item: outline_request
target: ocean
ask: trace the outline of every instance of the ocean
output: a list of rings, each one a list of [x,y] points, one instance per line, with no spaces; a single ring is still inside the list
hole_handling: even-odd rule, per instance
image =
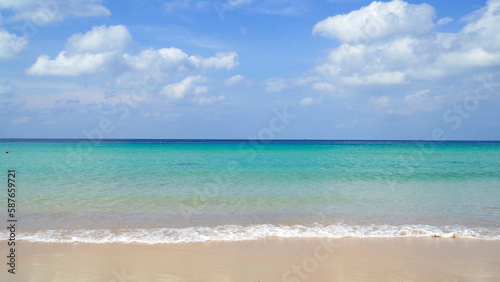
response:
[[[0,198],[7,221],[7,179],[9,170],[15,170],[17,239],[36,242],[141,243],[145,244],[253,240],[262,238],[427,237],[487,240],[500,240],[500,142],[455,141],[451,142],[408,141],[225,140],[79,140],[1,139],[0,167],[3,187]],[[7,238],[7,231],[2,231],[3,238]]]

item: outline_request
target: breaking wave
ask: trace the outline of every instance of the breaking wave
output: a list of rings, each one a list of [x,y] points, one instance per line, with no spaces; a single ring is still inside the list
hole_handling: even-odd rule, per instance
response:
[[[266,238],[385,238],[395,238],[399,237],[408,238],[434,237],[449,238],[462,238],[486,240],[500,240],[500,228],[495,229],[481,228],[469,228],[462,226],[450,226],[438,227],[426,225],[404,225],[400,226],[386,225],[351,225],[341,224],[325,226],[319,225],[310,226],[296,225],[291,226],[281,225],[262,224],[249,226],[227,225],[212,227],[167,228],[145,229],[127,229],[111,230],[107,229],[93,230],[80,229],[76,230],[47,230],[31,232],[19,233],[17,239],[33,242],[68,243],[78,242],[87,243],[128,243],[151,244],[167,244],[218,241],[237,241],[254,240]]]

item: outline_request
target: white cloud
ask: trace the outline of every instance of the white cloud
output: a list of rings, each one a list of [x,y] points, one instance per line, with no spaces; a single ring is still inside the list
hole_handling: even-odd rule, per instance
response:
[[[238,65],[236,52],[218,53],[213,57],[204,58],[200,56],[189,56],[181,50],[177,48],[171,47],[172,48],[150,49],[143,51],[138,55],[134,55],[124,54],[125,63],[134,70],[145,71],[176,72],[181,72],[191,70],[199,70],[201,71],[212,68],[219,69],[223,68],[230,69]]]
[[[434,95],[430,89],[425,89],[423,90],[415,91],[409,94],[393,96],[384,95],[374,98],[369,99],[368,106],[377,110],[379,113],[388,114],[410,115],[419,112],[427,112],[439,109],[443,101],[443,96]]]
[[[308,106],[312,104],[313,104],[314,101],[313,98],[309,97],[307,97],[303,99],[299,102],[300,107],[301,106]]]
[[[241,75],[237,74],[226,80],[226,84],[227,86],[231,86],[239,83],[243,81],[244,79],[245,78]]]
[[[43,90],[50,89],[50,91],[41,91],[35,95],[26,95],[21,98],[26,108],[32,110],[39,111],[43,109],[55,109],[59,108],[70,109],[81,109],[82,106],[86,105],[90,106],[101,105],[110,105],[119,100],[122,95],[126,96],[125,91],[118,91],[113,95],[109,95],[106,90],[101,87],[92,85],[84,87],[78,84],[65,83],[63,88],[55,88],[57,92],[54,91],[54,88],[48,86]],[[57,90],[63,90],[60,92]]]
[[[214,4],[208,1],[204,1],[184,0],[172,0],[165,2],[163,5],[166,11],[170,13],[172,13],[178,10],[193,8],[200,10],[208,11],[209,9],[213,9]]]
[[[91,30],[84,34],[79,33],[77,34],[73,34],[68,40],[66,46],[66,50],[73,53],[97,53],[121,50],[131,41],[131,36],[126,27],[122,25],[119,25],[107,27],[103,25],[94,27]]]
[[[126,64],[132,68],[130,69],[141,71],[149,71],[153,70],[158,71],[165,71],[169,72],[186,70],[189,68],[188,63],[188,55],[181,50],[177,48],[172,47],[170,48],[154,49],[150,49],[143,51],[138,55],[134,55],[124,54],[123,56]]]
[[[222,101],[226,99],[226,97],[222,95],[218,96],[209,96],[203,95],[209,91],[208,87],[199,84],[207,81],[207,78],[199,75],[197,76],[189,76],[178,82],[170,84],[164,87],[160,92],[160,94],[164,95],[172,100],[179,100],[190,97],[192,102],[202,105],[211,104],[217,102]]]
[[[6,20],[10,22],[28,21],[36,26],[42,26],[49,23],[61,21],[70,17],[82,17],[103,16],[107,16],[111,15],[110,11],[102,5],[100,0],[76,0],[54,1],[24,0],[15,1],[5,0],[0,0],[0,9],[10,9],[15,13]]]
[[[132,39],[130,34],[125,26],[98,26],[83,34],[74,34],[68,40],[64,50],[53,59],[48,56],[40,56],[32,66],[26,70],[27,74],[37,76],[74,76],[99,74],[105,79],[107,84],[116,83],[117,93],[126,92],[135,87],[141,86],[146,88],[147,93],[157,93],[171,100],[179,100],[187,98],[198,104],[208,104],[224,100],[226,96],[206,96],[210,89],[201,83],[208,81],[202,74],[211,69],[230,69],[238,65],[236,52],[220,52],[211,57],[205,57],[187,54],[180,49],[174,47],[157,49],[148,49],[135,54],[124,53],[125,49]],[[182,80],[172,83],[172,78],[184,77]],[[83,101],[81,97],[74,103],[79,104]],[[108,99],[105,100],[95,103],[105,103]],[[64,98],[59,101],[69,100]]]
[[[391,102],[391,98],[387,96],[381,96],[381,97],[374,99],[373,98],[373,103],[377,106],[385,108],[389,107]]]
[[[68,40],[65,50],[61,51],[55,59],[51,59],[47,56],[40,56],[35,63],[26,72],[30,75],[43,76],[47,75],[64,76],[74,76],[110,72],[126,75],[118,81],[128,81],[137,77],[137,72],[153,72],[166,77],[171,74],[192,71],[202,72],[208,69],[219,69],[223,68],[230,69],[238,65],[236,52],[218,52],[215,56],[206,58],[199,56],[189,56],[181,50],[177,48],[147,49],[136,55],[123,53],[124,49],[132,39],[130,34],[125,26],[119,25],[110,27],[102,26],[96,27],[84,34],[74,34]]]
[[[166,114],[161,117],[164,119],[175,119],[183,115],[181,114]]]
[[[320,91],[333,92],[335,88],[334,86],[329,83],[325,82],[314,82],[311,87],[315,90]]]
[[[61,51],[53,61],[47,56],[40,56],[35,63],[30,68],[26,70],[27,74],[38,76],[52,75],[59,76],[76,76],[104,72],[108,70],[119,58],[121,50],[130,42],[131,37],[126,27],[120,25],[107,27],[103,26],[95,27],[90,31],[84,34],[75,34],[69,38],[66,46],[66,50]]]
[[[334,64],[327,63],[316,67],[315,69],[318,74],[325,76],[336,76],[340,73],[341,69],[340,67]]]
[[[175,100],[184,98],[187,94],[201,94],[199,93],[193,93],[196,91],[197,83],[206,81],[206,78],[199,75],[197,76],[189,76],[185,78],[179,82],[167,85],[160,92],[160,94],[164,95],[171,99]],[[206,92],[206,88],[204,92]]]
[[[444,17],[446,18],[442,18],[438,20],[437,25],[438,26],[442,26],[447,24],[453,21],[453,19],[449,17]]]
[[[336,38],[343,42],[352,44],[365,43],[400,35],[420,35],[428,33],[433,27],[434,10],[432,6],[425,4],[413,5],[400,0],[394,0],[390,2],[380,2],[374,1],[370,5],[349,13],[330,17],[317,23],[313,29],[313,34],[319,34],[325,37],[332,38]]]
[[[22,37],[18,36],[15,34],[11,34],[4,30],[0,29],[0,59],[10,58],[24,49],[28,41],[26,37]]]
[[[287,88],[288,86],[286,80],[279,78],[271,78],[266,81],[266,84],[265,91],[270,92],[280,92]]]
[[[374,2],[368,6],[344,15],[337,15],[320,22],[313,28],[313,33],[340,39],[343,43],[333,50],[325,60],[316,67],[315,71],[322,79],[316,83],[330,83],[338,88],[347,85],[351,86],[364,85],[387,85],[410,84],[423,80],[435,80],[452,75],[463,75],[464,80],[480,69],[500,66],[500,38],[496,27],[500,25],[500,0],[491,0],[487,2],[486,7],[476,11],[475,15],[458,33],[441,33],[433,31],[432,18],[435,10],[426,4],[416,5],[408,4],[401,0],[396,0],[389,2]],[[372,20],[379,23],[375,33],[371,34],[368,40],[359,40],[368,28],[358,20]],[[352,25],[340,25],[344,22],[353,19]]]
[[[292,16],[300,14],[307,9],[307,1],[301,0],[278,0],[280,1],[272,0],[265,0],[263,1],[252,1],[255,5],[250,5],[249,10],[256,13],[267,14],[283,15],[288,16]]]
[[[204,69],[212,68],[219,69],[225,68],[229,70],[230,69],[238,65],[237,58],[237,52],[218,52],[215,57],[203,58],[199,56],[190,56],[189,59],[196,67]]]
[[[193,93],[196,95],[202,94],[208,92],[208,87],[204,86],[196,86],[194,89]]]
[[[293,85],[300,86],[309,85],[314,82],[320,81],[320,77],[316,76],[309,76],[307,77],[300,77],[292,79],[291,81]]]
[[[459,51],[440,54],[437,59],[435,65],[442,69],[452,68],[454,71],[457,68],[462,68],[467,69],[479,67],[486,67],[498,65],[500,64],[500,52],[489,52],[480,47],[470,50],[461,50]]]
[[[13,93],[17,88],[17,86],[12,83],[8,81],[3,81],[1,82],[0,83],[0,95],[8,95]]]
[[[404,115],[408,115],[414,112],[423,111],[429,111],[434,110],[438,108],[442,100],[442,96],[432,96],[430,93],[430,89],[424,89],[426,90],[421,90],[411,94],[405,96],[402,102],[402,104],[399,108],[398,113]]]
[[[177,74],[194,74],[203,73],[210,69],[218,69],[223,68],[230,69],[238,65],[237,56],[236,52],[218,53],[212,57],[205,58],[200,56],[188,55],[180,49],[173,47],[168,48],[143,50],[139,55],[124,54],[120,62],[126,69],[125,73],[118,78],[119,83],[124,85],[137,83],[138,77],[142,77],[145,73],[153,75],[157,81],[164,81]]]
[[[395,112],[394,111],[391,106],[392,106],[393,103],[391,98],[385,95],[384,95],[377,98],[372,98],[370,101],[373,106],[379,111],[387,114],[391,114]]]
[[[428,89],[424,90],[422,90],[412,94],[407,95],[404,99],[406,102],[413,103],[420,103],[425,96],[426,98],[427,94],[431,91]]]
[[[404,73],[400,72],[380,72],[376,73],[361,77],[357,75],[350,77],[344,77],[344,81],[346,84],[361,85],[381,85],[400,84],[405,81],[405,77]]]
[[[115,56],[115,54],[111,52],[92,54],[87,53],[83,54],[68,55],[65,51],[62,51],[53,61],[47,56],[43,56],[39,57],[33,66],[32,66],[26,71],[28,75],[41,76],[51,75],[58,76],[79,76],[83,74],[91,74],[103,72],[107,69],[107,65],[112,61]]]
[[[109,16],[111,14],[108,9],[101,5],[102,0],[76,0],[54,1],[26,0],[0,0],[0,10],[11,10],[12,14],[4,21],[8,23],[25,22],[21,30],[23,34],[22,36],[11,34],[0,28],[0,59],[5,58],[9,58],[23,50],[28,42],[28,37],[34,36],[40,27],[50,23],[61,21],[69,17]],[[5,20],[0,14],[0,20]],[[108,44],[113,41],[107,41]],[[7,14],[11,14],[9,11]]]
[[[170,1],[166,2],[163,4],[166,11],[171,13],[177,10],[184,9],[190,7],[190,0],[173,0],[175,1]]]
[[[196,103],[201,105],[210,104],[220,101],[223,101],[227,98],[224,96],[212,96],[210,97],[200,97],[192,99],[192,101]]]
[[[227,4],[228,3],[231,6],[235,7],[239,7],[250,4],[251,3],[255,1],[253,0],[228,0]]]
[[[12,122],[10,122],[14,125],[18,125],[20,124],[27,123],[31,118],[29,117],[23,117],[16,119],[12,120]]]

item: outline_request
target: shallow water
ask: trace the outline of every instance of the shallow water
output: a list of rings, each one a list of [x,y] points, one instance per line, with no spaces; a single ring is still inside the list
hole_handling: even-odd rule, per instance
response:
[[[0,158],[0,168],[6,184],[8,169],[16,170],[18,224],[23,230],[19,236],[27,240],[38,241],[147,242],[174,242],[217,240],[241,240],[272,237],[460,237],[500,240],[500,142],[441,142],[377,141],[278,141],[266,142],[242,140],[231,141],[197,140],[111,140],[94,143],[84,140],[1,140],[0,147],[4,152]],[[0,200],[6,204],[7,193],[3,192]]]

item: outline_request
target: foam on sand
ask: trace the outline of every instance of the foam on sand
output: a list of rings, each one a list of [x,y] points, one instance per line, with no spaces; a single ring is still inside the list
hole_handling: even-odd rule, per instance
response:
[[[341,224],[325,226],[319,225],[310,226],[296,225],[291,226],[264,224],[260,225],[242,226],[236,225],[226,225],[214,227],[164,228],[150,229],[127,229],[111,230],[107,229],[93,230],[48,230],[19,233],[19,240],[34,242],[69,243],[75,242],[92,243],[138,243],[142,244],[183,243],[217,241],[239,241],[254,240],[273,237],[282,238],[394,238],[400,237],[409,238],[430,237],[453,238],[463,238],[485,240],[500,240],[500,228],[495,229],[479,228],[469,228],[461,226],[452,226],[438,227],[426,225],[404,225],[400,226],[384,225],[351,225]]]

